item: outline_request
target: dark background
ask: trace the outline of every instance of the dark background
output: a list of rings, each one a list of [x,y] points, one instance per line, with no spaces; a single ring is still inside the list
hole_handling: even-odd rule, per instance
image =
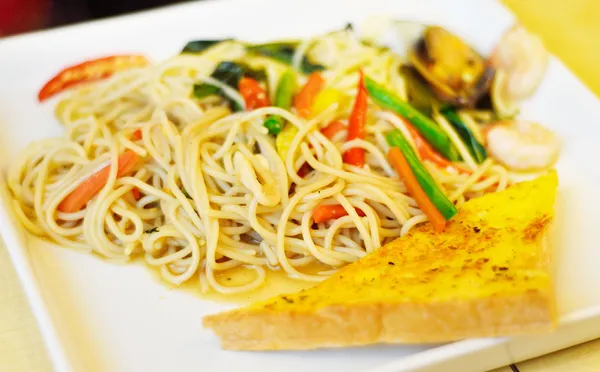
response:
[[[134,12],[171,4],[180,3],[187,0],[0,0],[0,37],[10,35],[69,24]]]
[[[52,17],[51,23],[56,24],[62,24],[83,21],[87,19],[97,19],[156,7],[181,2],[176,0],[54,0],[51,13]]]

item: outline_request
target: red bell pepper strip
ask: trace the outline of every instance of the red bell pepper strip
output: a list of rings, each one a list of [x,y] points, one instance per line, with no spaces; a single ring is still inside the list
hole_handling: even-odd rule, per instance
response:
[[[453,163],[448,160],[438,153],[423,137],[412,125],[405,120],[403,120],[406,127],[410,133],[414,141],[420,156],[424,160],[428,160],[442,168],[446,168],[449,167],[454,168],[457,172],[462,173],[471,174],[472,171],[458,164]]]
[[[116,55],[92,60],[68,67],[60,72],[44,85],[38,94],[38,100],[41,102],[77,84],[98,80],[109,77],[116,72],[132,68],[145,66],[150,63],[144,56],[138,55]]]
[[[324,205],[322,204],[313,209],[313,219],[315,223],[319,223],[339,218],[348,215],[347,211],[345,209],[342,205],[336,204],[328,204]],[[357,208],[354,208],[359,216],[364,217],[365,215],[363,211]]]
[[[137,201],[141,199],[141,192],[139,188],[137,187],[135,187],[131,190],[133,198]]]
[[[134,131],[131,138],[133,141],[137,141],[142,139],[142,130],[140,129],[138,129]]]
[[[358,92],[349,121],[348,125],[347,142],[356,139],[365,139],[365,129],[367,110],[367,101],[368,95],[364,83],[364,77],[361,70],[358,85]],[[360,167],[364,165],[365,158],[364,153],[364,149],[360,148],[353,148],[348,150],[344,153],[343,158],[345,163]]]
[[[271,104],[267,94],[264,88],[260,85],[258,81],[252,78],[246,77],[242,77],[238,84],[238,89],[240,93],[244,99],[246,105],[246,109],[249,111],[260,108],[270,106]]]

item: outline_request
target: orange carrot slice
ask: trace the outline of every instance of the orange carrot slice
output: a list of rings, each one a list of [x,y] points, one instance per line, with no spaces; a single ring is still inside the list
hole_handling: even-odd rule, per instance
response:
[[[311,112],[312,105],[315,98],[322,88],[324,84],[324,80],[319,72],[314,72],[309,76],[308,80],[299,93],[295,96],[294,101],[294,106],[300,116],[306,118],[310,116]]]
[[[63,212],[70,213],[76,212],[80,210],[106,185],[110,172],[110,165],[108,165],[92,175],[84,181],[74,190],[59,204],[58,209]],[[131,172],[140,161],[139,156],[131,150],[127,150],[118,158],[118,166],[117,177],[121,177]]]
[[[418,182],[411,168],[401,150],[392,146],[388,153],[388,158],[390,162],[395,168],[407,188],[409,193],[416,201],[422,211],[433,225],[436,231],[443,231],[446,225],[446,221],[444,217],[431,201]]]
[[[325,127],[321,129],[321,133],[327,137],[328,139],[332,139],[337,133],[345,129],[345,125],[340,121],[337,120],[332,122]]]

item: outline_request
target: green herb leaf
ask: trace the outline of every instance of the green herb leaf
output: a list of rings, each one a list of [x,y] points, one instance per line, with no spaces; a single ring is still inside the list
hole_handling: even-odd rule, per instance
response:
[[[211,75],[211,77],[237,90],[238,83],[244,74],[244,68],[238,63],[230,61],[224,61],[219,63]],[[243,109],[238,103],[227,96],[220,88],[209,83],[195,84],[192,92],[196,98],[204,98],[211,95],[218,95],[225,99],[229,104],[232,111],[242,111]]]
[[[406,83],[407,99],[409,104],[410,104],[423,113],[430,117],[431,117],[434,108],[439,107],[440,103],[436,98],[433,92],[427,83],[418,73],[414,67],[406,66],[402,66],[399,71],[404,78]]]
[[[267,75],[265,70],[263,69],[255,70],[246,65],[243,65],[244,69],[244,76],[248,77],[260,82],[261,81],[266,81],[267,79]]]
[[[158,227],[153,227],[153,228],[146,230],[145,233],[149,234],[160,231],[158,229]]]
[[[440,111],[440,112],[451,124],[455,129],[478,164],[482,163],[487,157],[487,153],[483,145],[479,143],[470,129],[461,119],[457,112],[452,108],[447,108]]]
[[[203,52],[208,49],[224,41],[228,41],[232,40],[230,37],[226,39],[198,40],[188,42],[183,49],[181,53],[195,53],[195,54]]]
[[[295,51],[299,44],[298,42],[276,42],[272,43],[252,45],[248,46],[248,52],[272,58],[287,65],[291,65]],[[306,74],[326,69],[322,65],[311,62],[305,54],[302,59],[300,68],[301,72]]]

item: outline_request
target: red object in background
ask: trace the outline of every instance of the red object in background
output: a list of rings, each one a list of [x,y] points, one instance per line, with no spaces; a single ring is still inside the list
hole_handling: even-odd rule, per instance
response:
[[[0,0],[0,37],[29,31],[43,27],[46,23],[49,17],[50,13],[51,0]]]
[[[38,100],[41,102],[62,91],[80,83],[103,79],[123,69],[146,66],[149,62],[145,57],[140,55],[116,55],[114,56],[104,57],[80,63],[66,68],[60,72],[44,85],[38,94]]]

